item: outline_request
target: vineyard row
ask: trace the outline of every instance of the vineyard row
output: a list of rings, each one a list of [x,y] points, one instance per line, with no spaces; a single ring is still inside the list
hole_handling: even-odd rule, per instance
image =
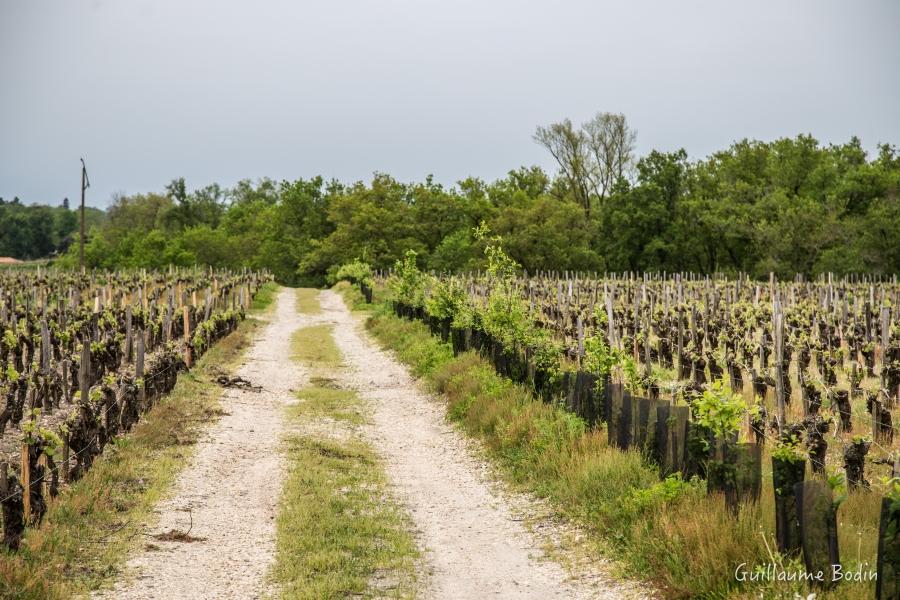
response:
[[[0,416],[0,502],[3,514],[3,542],[9,549],[16,549],[27,525],[39,523],[60,487],[81,477],[115,437],[130,430],[139,419],[161,397],[173,389],[179,372],[186,370],[219,339],[237,328],[259,287],[271,279],[267,273],[172,270],[168,273],[126,272],[85,274],[12,271],[0,273],[0,399],[4,402]]]
[[[545,401],[564,405],[592,426],[606,424],[609,446],[639,450],[648,462],[658,466],[660,475],[705,479],[708,493],[721,493],[735,514],[747,503],[756,503],[763,488],[764,459],[771,459],[777,549],[785,556],[803,555],[808,571],[828,571],[839,562],[835,498],[845,489],[862,493],[884,492],[879,532],[879,589],[900,590],[900,542],[896,533],[900,524],[900,463],[892,411],[900,398],[900,332],[897,309],[900,289],[895,282],[859,281],[855,278],[781,282],[772,277],[767,285],[742,279],[664,277],[648,275],[599,279],[519,276],[501,253],[488,250],[491,267],[486,274],[438,277],[420,272],[410,256],[391,272],[353,275],[370,302],[374,285],[387,287],[397,316],[422,320],[458,353],[473,350],[485,356],[500,374],[526,386]],[[866,480],[868,470],[884,468],[886,484]]]

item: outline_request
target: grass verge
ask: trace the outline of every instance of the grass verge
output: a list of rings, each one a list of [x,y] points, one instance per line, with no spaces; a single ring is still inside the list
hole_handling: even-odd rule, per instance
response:
[[[382,303],[366,323],[371,333],[446,399],[448,416],[471,435],[480,439],[513,486],[548,499],[556,512],[583,525],[598,551],[623,562],[629,574],[650,581],[668,598],[781,598],[811,592],[802,583],[767,582],[740,583],[735,576],[736,569],[744,562],[749,570],[775,563],[789,573],[802,568],[799,562],[774,555],[774,499],[769,475],[760,503],[745,506],[736,517],[727,510],[721,496],[707,496],[704,483],[671,478],[660,482],[656,468],[647,464],[635,450],[623,452],[607,446],[605,429],[589,430],[581,419],[561,408],[536,400],[526,389],[498,376],[488,362],[473,352],[454,357],[449,345],[432,336],[424,324],[396,318]],[[852,494],[839,511],[839,533],[845,571],[874,569],[877,514],[880,498],[875,494]],[[873,583],[843,583],[832,592],[818,591],[818,598],[871,598]]]
[[[139,422],[130,433],[117,439],[105,449],[102,457],[84,477],[65,490],[51,505],[40,527],[28,530],[19,552],[0,552],[0,597],[21,600],[38,600],[79,597],[100,586],[118,573],[118,569],[128,552],[141,544],[143,525],[153,518],[152,508],[171,488],[177,474],[186,464],[205,424],[220,416],[221,388],[212,383],[214,374],[237,361],[247,347],[261,321],[249,319],[241,323],[236,331],[218,342],[199,360],[192,371],[180,375],[173,392],[158,402]]]
[[[306,314],[320,314],[322,310],[320,305],[316,297],[319,293],[319,290],[314,288],[298,288],[296,291],[295,302],[296,312]]]
[[[249,312],[252,314],[258,314],[267,312],[274,308],[274,302],[280,289],[279,285],[273,282],[267,282],[260,287],[252,301]]]
[[[354,391],[342,388],[332,376],[341,364],[341,355],[333,339],[330,325],[301,328],[292,337],[293,358],[306,364],[312,371],[310,385],[298,392],[299,403],[287,408],[289,422],[297,427],[285,440],[288,471],[276,524],[276,557],[272,575],[285,599],[353,597],[374,598],[413,598],[416,590],[415,563],[418,553],[408,517],[390,497],[383,465],[374,451],[357,433],[356,427],[364,422],[364,406]],[[302,302],[298,293],[298,310],[309,312],[310,306]],[[334,424],[324,429],[314,426],[323,422]]]
[[[365,303],[365,299],[357,285],[353,285],[346,281],[339,281],[332,289],[342,295],[347,306],[354,311],[367,311],[372,309],[373,305]]]

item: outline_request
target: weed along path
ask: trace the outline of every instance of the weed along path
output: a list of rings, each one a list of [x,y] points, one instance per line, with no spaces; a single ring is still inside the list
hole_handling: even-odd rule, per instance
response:
[[[296,312],[294,289],[281,289],[269,322],[254,341],[236,374],[263,388],[259,391],[227,389],[222,399],[222,415],[199,443],[192,461],[178,477],[171,497],[157,505],[158,523],[145,533],[143,548],[127,563],[127,575],[110,590],[98,594],[96,598],[137,599],[260,598],[267,592],[266,575],[272,563],[275,549],[275,520],[282,483],[283,455],[278,449],[284,428],[284,405],[290,402],[304,374],[303,369],[290,360],[292,333],[304,324],[304,317]]]
[[[319,297],[326,318],[334,323],[333,334],[346,366],[340,375],[343,385],[354,388],[366,403],[370,423],[363,430],[384,461],[388,478],[411,517],[423,554],[421,598],[614,598],[631,597],[617,584],[591,577],[572,579],[560,565],[543,557],[542,542],[514,517],[515,511],[508,499],[495,491],[483,462],[474,455],[467,440],[445,421],[443,404],[420,390],[402,365],[370,341],[337,293],[325,290]]]

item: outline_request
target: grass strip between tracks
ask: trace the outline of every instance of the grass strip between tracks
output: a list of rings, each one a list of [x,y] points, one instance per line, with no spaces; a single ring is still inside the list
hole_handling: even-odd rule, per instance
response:
[[[343,367],[330,325],[313,325],[297,331],[292,338],[293,358],[311,370],[309,385],[297,392],[299,402],[286,408],[291,432],[286,437],[287,475],[278,514],[276,562],[272,574],[284,599],[349,597],[410,598],[415,595],[417,550],[409,518],[391,497],[382,461],[357,430],[365,421],[365,405],[353,390],[342,387],[336,372]],[[307,314],[318,314],[319,310],[314,291],[298,290],[298,310]]]

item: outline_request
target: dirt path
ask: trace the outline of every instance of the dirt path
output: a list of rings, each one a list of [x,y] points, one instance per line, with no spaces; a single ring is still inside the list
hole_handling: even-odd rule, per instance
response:
[[[420,547],[424,550],[422,599],[508,598],[633,598],[634,590],[597,571],[572,579],[560,565],[544,558],[541,548],[547,540],[533,535],[517,518],[528,499],[499,493],[484,462],[477,457],[469,441],[445,422],[443,404],[420,390],[402,365],[370,341],[337,294],[328,290],[318,295],[324,312],[314,316],[296,314],[294,289],[281,290],[272,319],[255,341],[237,374],[265,387],[260,393],[227,389],[222,398],[223,417],[204,435],[189,466],[179,475],[171,498],[158,504],[159,523],[148,532],[145,546],[127,562],[127,576],[95,599],[133,599],[258,598],[278,592],[266,585],[266,574],[274,559],[276,518],[284,466],[279,444],[284,433],[283,406],[296,401],[293,393],[309,377],[304,368],[291,359],[291,336],[298,328],[323,322],[334,325],[334,337],[346,364],[332,376],[356,390],[367,401],[370,423],[361,430],[385,460],[388,476],[398,496],[411,515]],[[171,531],[188,532],[193,541],[162,541],[151,536]]]
[[[614,598],[633,597],[624,587],[596,574],[573,581],[558,564],[542,559],[542,541],[528,532],[521,522],[514,520],[512,502],[495,491],[483,462],[476,458],[468,441],[445,421],[442,403],[419,390],[403,366],[369,340],[336,292],[326,291],[318,296],[329,321],[335,322],[334,335],[347,367],[340,377],[370,403],[372,423],[366,433],[385,460],[389,479],[413,518],[429,574],[422,574],[427,584],[422,598]]]
[[[276,307],[269,323],[254,342],[237,374],[264,388],[260,393],[227,389],[221,402],[224,414],[199,443],[190,465],[179,475],[172,497],[158,505],[159,522],[148,536],[173,530],[189,532],[197,541],[160,541],[147,536],[145,547],[129,561],[127,568],[134,576],[119,582],[113,590],[100,594],[96,598],[137,599],[260,598],[266,591],[264,577],[273,560],[275,545],[275,520],[281,486],[283,457],[278,448],[283,430],[283,405],[291,401],[304,376],[303,369],[291,360],[290,335],[310,319],[296,313],[294,289],[284,289],[278,294]]]

